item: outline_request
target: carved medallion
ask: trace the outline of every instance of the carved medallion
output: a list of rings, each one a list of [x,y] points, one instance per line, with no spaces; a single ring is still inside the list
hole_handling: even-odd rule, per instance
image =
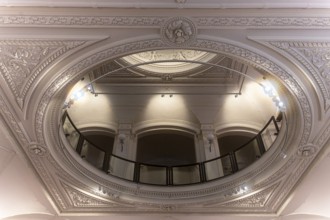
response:
[[[38,156],[46,156],[44,155],[48,152],[47,151],[43,146],[35,144],[33,144],[28,147],[28,148],[31,155]]]
[[[297,151],[297,155],[300,157],[308,157],[312,156],[317,152],[317,148],[316,146],[311,144],[306,144],[308,145],[301,146]]]
[[[161,29],[161,33],[163,41],[168,44],[172,46],[175,46],[180,47],[189,45],[189,44],[195,40],[197,31],[195,26],[193,22],[190,20],[186,18],[180,17],[176,17],[170,19],[165,23]]]

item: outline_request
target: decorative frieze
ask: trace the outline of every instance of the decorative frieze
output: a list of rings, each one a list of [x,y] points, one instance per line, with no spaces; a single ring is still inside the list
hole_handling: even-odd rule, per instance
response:
[[[71,204],[75,207],[80,207],[78,208],[85,207],[107,207],[116,206],[116,204],[109,202],[103,201],[101,200],[79,191],[70,186],[69,186],[66,184],[62,183],[63,186],[66,191],[68,196],[69,196]]]
[[[74,16],[64,15],[61,16],[57,15],[2,15],[0,18],[0,26],[34,26],[41,27],[48,26],[61,27],[65,26],[76,27],[89,27],[93,28],[106,27],[129,26],[148,27],[155,27],[163,25],[169,17],[167,16],[94,16],[78,15]],[[307,27],[312,28],[326,28],[330,27],[330,17],[326,16],[304,17],[293,16],[287,17],[288,16],[266,17],[261,15],[259,16],[195,16],[191,17],[198,27],[215,27],[230,28],[235,27],[272,28],[276,27],[287,28],[303,28]],[[178,7],[184,6],[185,1],[181,0],[177,2]]]
[[[194,17],[195,22],[199,26],[207,26],[230,27],[257,27],[270,28],[274,27],[289,28],[315,27],[323,27],[330,26],[330,17],[289,17],[283,16],[279,17],[249,16],[234,16],[236,17],[230,16],[227,17],[223,16],[212,16],[206,17]]]
[[[53,41],[31,40],[15,40],[11,41],[0,41],[0,71],[1,75],[4,79],[14,95],[19,106],[23,108],[25,96],[34,82],[41,74],[47,68],[58,58],[68,51],[84,43],[81,41]]]
[[[261,191],[243,198],[244,199],[239,199],[232,202],[227,202],[229,203],[222,204],[222,206],[229,207],[249,208],[253,207],[254,208],[261,208],[266,206],[269,199],[272,195],[276,189],[278,187],[279,183],[277,183],[273,185],[272,186],[262,190]]]
[[[288,53],[300,62],[306,69],[311,80],[313,80],[320,90],[321,91],[324,105],[324,109],[327,111],[330,106],[330,42],[316,42],[286,41],[288,42],[280,41],[269,42],[271,45],[284,51]]]
[[[145,16],[64,16],[66,15],[60,16],[35,15],[4,15],[0,17],[0,26],[27,26],[31,25],[36,26],[86,26],[92,27],[117,26],[157,26],[162,25],[165,21],[167,17]]]

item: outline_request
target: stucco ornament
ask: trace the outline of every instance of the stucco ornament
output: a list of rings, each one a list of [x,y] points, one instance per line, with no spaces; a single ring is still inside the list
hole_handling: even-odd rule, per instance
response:
[[[316,146],[312,144],[306,144],[306,145],[299,147],[297,151],[297,155],[300,157],[309,157],[314,155],[318,150],[317,146]]]
[[[43,146],[36,144],[32,144],[28,146],[29,151],[32,156],[41,156],[41,157],[46,155],[47,151]]]
[[[164,25],[161,30],[161,34],[164,41],[166,43],[172,46],[186,46],[193,42],[196,37],[196,28],[193,22],[186,18],[180,17],[176,17],[168,20]]]

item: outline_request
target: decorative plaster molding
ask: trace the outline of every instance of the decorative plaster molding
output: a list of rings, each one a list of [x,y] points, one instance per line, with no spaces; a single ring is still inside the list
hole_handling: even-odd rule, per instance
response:
[[[249,173],[248,173],[241,177],[226,183],[210,187],[200,189],[196,189],[188,191],[177,191],[173,190],[169,191],[165,191],[149,190],[133,183],[130,187],[125,184],[120,184],[110,181],[99,176],[94,172],[87,169],[73,158],[69,156],[68,160],[72,163],[71,167],[77,167],[84,175],[89,177],[91,181],[95,181],[103,185],[99,189],[107,199],[112,200],[120,198],[117,192],[122,192],[124,197],[127,195],[133,195],[137,198],[133,201],[121,199],[122,205],[134,205],[135,209],[130,208],[128,211],[137,211],[142,212],[151,208],[157,211],[161,211],[184,212],[185,207],[197,206],[189,212],[199,213],[204,212],[205,203],[195,199],[209,195],[219,194],[216,203],[222,203],[226,201],[246,195],[246,193],[240,194],[235,193],[247,180],[260,174],[272,163],[275,157],[271,157],[266,163]],[[75,182],[73,178],[67,174],[64,170],[60,169],[56,172],[61,174],[63,178],[70,180],[71,182]],[[175,209],[168,209],[166,210],[162,209],[162,205],[157,205],[159,200],[164,201],[168,205],[175,207]],[[258,185],[260,186],[254,187],[252,191],[262,189],[269,185],[267,184]],[[139,197],[144,198],[148,198],[149,202],[140,202]],[[86,187],[81,186],[78,182],[75,185],[86,191]],[[224,211],[217,208],[212,210],[212,212],[220,212]],[[52,166],[59,168],[54,160],[50,159],[54,165]],[[258,213],[261,210],[254,210],[250,209],[249,211]],[[95,192],[89,190],[89,194],[95,194]],[[184,203],[178,204],[174,201],[180,201]],[[203,208],[199,208],[202,203]],[[283,172],[287,172],[286,168]],[[155,198],[157,202],[153,202]]]
[[[4,15],[0,17],[0,26],[57,26],[55,27],[64,26],[87,26],[93,28],[103,26],[101,27],[122,26],[152,26],[157,27],[165,23],[167,17],[145,16],[64,16],[58,16],[50,15],[52,16],[44,15]]]
[[[231,27],[240,27],[238,26],[247,27],[258,27],[269,28],[273,27],[290,28],[317,27],[320,28],[330,26],[330,17],[285,17],[287,16],[279,17],[268,17],[258,16],[226,17],[220,16],[216,17],[194,17],[195,22],[199,26],[208,26]]]
[[[3,117],[10,127],[12,131],[22,146],[28,145],[29,142],[28,138],[25,134],[25,133],[19,124],[17,118],[9,109],[2,96],[1,94],[0,96],[0,113]]]
[[[45,116],[48,110],[55,112],[62,108],[60,101],[53,110],[48,109],[51,101],[63,86],[75,81],[82,75],[85,68],[92,66],[96,63],[121,55],[133,52],[137,52],[147,49],[166,48],[166,44],[158,39],[122,45],[105,50],[86,58],[59,75],[50,85],[40,101],[37,109],[35,126],[38,141],[43,144],[37,145],[30,145],[17,121],[0,96],[0,112],[24,146],[30,146],[26,149],[36,160],[31,160],[53,198],[63,212],[69,208],[63,198],[63,194],[54,181],[61,177],[68,177],[69,173],[63,172],[58,163],[46,150],[44,155],[43,146],[54,147],[56,152],[64,154],[55,142],[45,146],[45,127],[51,127],[53,134],[58,135],[58,122],[53,120],[51,125],[45,123]],[[41,73],[57,58],[70,49],[75,48],[59,42],[52,44],[41,44],[25,45],[40,55],[40,57],[17,50],[20,44],[13,40],[12,46],[7,40],[5,46],[0,44],[0,48],[10,47],[10,54],[3,57],[6,62],[10,62],[10,57],[14,57],[14,63],[19,68],[26,68],[28,75],[17,76],[20,80],[14,82],[9,80],[13,72],[7,70],[5,78],[21,107],[24,105],[24,97],[37,76]],[[251,65],[259,67],[274,74],[286,84],[296,96],[299,101],[303,114],[302,118],[304,118],[302,139],[300,141],[301,146],[306,146],[311,130],[312,125],[311,108],[305,93],[296,80],[282,68],[266,58],[246,49],[229,44],[201,39],[190,43],[192,47],[227,54],[244,60]],[[129,194],[151,199],[160,198],[166,200],[166,204],[161,205],[157,204],[157,210],[179,212],[182,207],[170,203],[171,199],[189,200],[201,196],[228,193],[247,179],[254,178],[268,167],[276,159],[273,158],[254,171],[227,183],[202,189],[190,191],[166,192],[151,191],[147,189],[139,189],[135,187],[128,187],[103,179],[96,174],[86,170],[77,161],[73,161],[72,169],[77,173],[77,171],[98,183],[102,183],[107,187],[116,189]],[[159,26],[165,24],[167,17],[115,17],[61,16],[0,16],[0,26],[66,26],[91,27],[142,26]],[[191,19],[200,27],[258,27],[269,28],[282,26],[298,28],[309,27],[330,27],[330,18],[291,18],[279,17],[273,18],[251,17],[195,17]],[[276,196],[275,204],[281,203],[287,196],[317,153],[317,151],[307,158],[293,157],[281,169],[267,179],[267,183],[286,176],[287,168],[298,167],[297,171],[285,181],[280,183],[282,188],[280,196]],[[223,207],[231,207],[239,212],[243,208],[250,207],[252,212],[268,212],[264,208],[272,198],[273,192],[269,187],[248,197],[225,203]],[[93,195],[93,190],[84,192],[71,188],[65,192],[70,199],[74,207],[85,207],[112,206],[111,205],[98,200]],[[70,177],[70,181],[78,187],[82,187],[81,180]],[[15,67],[5,64],[1,70],[9,69]],[[309,55],[304,54],[305,58],[312,59],[314,51]],[[150,204],[144,203],[138,205],[156,206],[151,202]],[[227,200],[233,200],[233,196],[227,196]],[[310,61],[315,68],[319,65]],[[219,212],[218,207],[211,212]],[[326,60],[328,52],[324,53]],[[194,211],[199,212],[203,207]],[[31,76],[38,71],[35,77]],[[80,43],[75,41],[77,47]],[[27,61],[32,61],[28,66]],[[22,69],[17,73],[22,74]],[[189,205],[188,200],[184,205]],[[67,155],[61,155],[63,159]],[[52,166],[56,168],[46,169]],[[50,59],[46,63],[45,59]],[[327,79],[326,74],[323,78]]]
[[[33,83],[39,77],[43,71],[49,67],[52,63],[66,52],[83,44],[83,41],[53,41],[31,40],[15,40],[11,41],[8,40],[4,41],[0,41],[0,71],[2,76],[15,97],[19,107],[23,109],[25,96]]]
[[[297,151],[297,155],[300,157],[310,157],[315,155],[318,151],[318,147],[312,144],[307,144],[303,146],[300,146]]]
[[[280,79],[296,96],[302,109],[304,116],[304,129],[303,134],[300,145],[307,143],[312,127],[312,122],[311,107],[308,99],[304,91],[297,81],[285,70],[270,60],[252,51],[229,44],[211,41],[201,40],[197,40],[192,46],[196,48],[203,48],[206,50],[222,53],[237,57],[246,61],[251,65],[262,69],[274,75]]]
[[[117,206],[115,203],[107,202],[100,199],[98,199],[80,191],[62,182],[62,185],[66,192],[70,200],[70,203],[75,207],[80,207],[78,208],[87,207],[99,207],[97,208],[104,207],[108,207]]]
[[[186,18],[182,17],[174,17],[176,18],[171,18],[165,23],[161,29],[161,35],[164,42],[171,46],[182,47],[187,46],[192,43],[195,39],[197,34],[197,31],[195,26],[193,22]]]
[[[43,117],[47,106],[55,93],[57,92],[58,88],[62,88],[65,84],[69,84],[72,82],[78,81],[82,74],[86,74],[81,72],[83,70],[94,65],[94,64],[118,56],[136,51],[140,51],[145,49],[163,48],[167,46],[161,41],[157,39],[158,40],[152,40],[136,42],[123,45],[104,50],[85,59],[76,64],[72,67],[67,70],[54,80],[52,84],[49,87],[49,88],[43,96],[36,113],[36,120],[35,125],[37,133],[38,142],[42,143],[44,142],[43,131]],[[63,103],[60,104],[63,105]]]
[[[241,185],[249,179],[255,178],[274,162],[276,157],[272,157],[258,168],[232,181],[222,184],[210,187],[202,187],[199,189],[188,191],[161,192],[152,190],[148,190],[148,188],[139,189],[133,184],[122,185],[111,181],[111,178],[105,179],[84,167],[72,157],[65,155],[68,160],[64,163],[72,162],[72,169],[78,169],[81,174],[93,181],[106,187],[136,197],[135,203],[144,206],[155,206],[154,199],[162,199],[170,202],[178,199],[184,201],[184,205],[177,208],[175,212],[180,212],[183,206],[196,203],[196,197],[203,197],[216,194],[223,199],[222,195],[234,188]],[[70,83],[78,80],[84,72],[81,72],[96,63],[99,63],[121,55],[151,49],[168,47],[161,41],[157,39],[138,42],[122,45],[104,50],[98,53],[94,54],[75,64],[70,68],[58,75],[57,77],[50,85],[40,101],[36,114],[36,134],[40,143],[44,143],[45,139],[44,135],[50,135],[45,133],[44,125],[49,128],[49,123],[45,123],[45,118],[46,112],[51,100],[60,92],[59,89]],[[291,75],[278,65],[264,57],[252,51],[230,44],[201,39],[192,43],[191,47],[220,53],[224,53],[242,59],[249,64],[265,70],[275,75],[289,88],[296,97],[300,104],[303,113],[302,117],[304,120],[300,143],[305,146],[310,134],[312,125],[311,108],[305,93],[298,83]],[[287,184],[283,190],[283,196],[275,201],[283,201],[299,179],[302,174],[300,171],[299,175],[295,175]],[[48,109],[52,114],[53,125],[51,127],[51,134],[57,136],[58,134],[58,123],[53,120],[58,120],[56,109],[61,109],[62,107],[59,101],[56,108]],[[268,212],[266,210],[277,211],[273,209],[255,209],[251,206],[250,212]],[[139,202],[139,198],[147,198],[152,202],[147,203]],[[53,150],[59,154],[63,154],[62,149],[55,146]],[[306,169],[311,160],[308,159],[303,165],[302,170]],[[41,175],[47,187],[50,184],[48,179],[44,179],[43,175]],[[255,203],[262,204],[261,199],[255,199]],[[289,164],[290,167],[296,165],[296,160]],[[227,196],[226,201],[232,200],[233,196]],[[241,209],[233,206],[236,211],[240,212]],[[56,173],[51,175],[61,175],[61,171]],[[196,209],[195,212],[201,212],[202,209]],[[75,179],[76,184],[79,185],[79,180]],[[213,209],[212,212],[217,212],[219,209]],[[55,144],[48,143],[49,147]],[[281,172],[287,172],[284,168]],[[140,211],[138,207],[135,211]],[[88,192],[92,194],[96,192]],[[166,204],[173,204],[167,202]],[[54,178],[60,178],[55,176]],[[308,158],[313,158],[314,156]]]
[[[186,4],[187,0],[175,0],[176,3],[178,8],[183,8]]]
[[[221,206],[229,207],[246,208],[252,208],[250,207],[257,208],[262,208],[267,206],[267,203],[272,195],[273,195],[276,188],[281,184],[277,183],[271,186],[256,193],[243,198],[244,199],[239,199],[234,201],[222,204]]]
[[[316,146],[323,146],[326,142],[327,141],[329,140],[330,134],[330,125],[328,124],[325,128],[324,130],[323,128],[323,133],[318,137],[316,138],[317,142],[316,140]]]
[[[175,0],[176,3],[181,4],[186,3],[188,1],[186,0]]]
[[[39,27],[48,26],[61,27],[65,26],[76,27],[88,27],[92,28],[125,26],[128,27],[132,26],[147,27],[157,27],[163,25],[169,17],[167,16],[84,16],[79,15],[75,16],[65,15],[60,16],[50,15],[2,15],[0,18],[0,27],[27,26]],[[326,16],[312,17],[300,16],[302,17],[293,16],[289,17],[285,16],[272,17],[258,16],[243,16],[239,17],[235,16],[195,16],[190,18],[195,22],[198,27],[219,27],[226,28],[224,27],[233,28],[231,27],[270,28],[278,27],[285,28],[330,28],[330,17]],[[182,7],[185,3],[178,3]]]
[[[288,53],[295,58],[308,70],[312,80],[316,82],[315,85],[317,85],[321,91],[324,104],[324,107],[326,111],[330,108],[330,42],[304,42],[298,41],[294,42],[290,41],[286,42],[282,41],[273,41],[268,43],[272,44],[271,45],[284,51]]]
[[[45,147],[42,146],[37,144],[31,144],[28,146],[28,150],[32,157],[33,156],[38,156],[42,157],[46,155],[47,153],[48,155],[48,152]]]

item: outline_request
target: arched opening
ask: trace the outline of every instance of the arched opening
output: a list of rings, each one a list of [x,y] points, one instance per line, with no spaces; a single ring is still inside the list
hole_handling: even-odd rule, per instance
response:
[[[157,165],[170,166],[175,166],[189,164],[196,162],[195,145],[194,136],[191,134],[175,131],[165,130],[154,133],[146,134],[139,138],[137,144],[137,153],[136,160],[141,163],[145,163]]]
[[[114,140],[114,136],[110,135],[102,134],[98,134],[93,132],[89,132],[87,133],[83,133],[85,140],[81,148],[80,155],[87,161],[91,164],[100,169],[107,171],[109,166],[109,158],[113,150]]]
[[[260,158],[263,152],[260,149],[258,143],[258,139],[254,138],[257,135],[249,133],[240,133],[236,134],[232,133],[224,136],[217,137],[219,147],[220,155],[235,154],[236,161],[237,165],[237,169],[240,170],[255,162],[256,159]],[[229,170],[232,164],[227,164],[228,161],[223,161],[222,165],[224,170]]]
[[[200,178],[198,168],[197,166],[183,166],[196,163],[196,149],[195,138],[193,134],[181,131],[165,130],[159,130],[157,131],[144,134],[138,138],[136,159],[140,164],[140,182],[154,184],[166,185],[171,184],[178,185],[199,182]],[[170,175],[169,173],[169,167],[172,167]]]
[[[89,128],[84,128],[78,129],[74,124],[72,120],[67,113],[64,113],[63,118],[63,128],[64,134],[68,140],[71,146],[82,158],[95,167],[108,173],[110,157],[113,152],[114,142],[115,139],[114,132],[106,129],[93,127]]]

